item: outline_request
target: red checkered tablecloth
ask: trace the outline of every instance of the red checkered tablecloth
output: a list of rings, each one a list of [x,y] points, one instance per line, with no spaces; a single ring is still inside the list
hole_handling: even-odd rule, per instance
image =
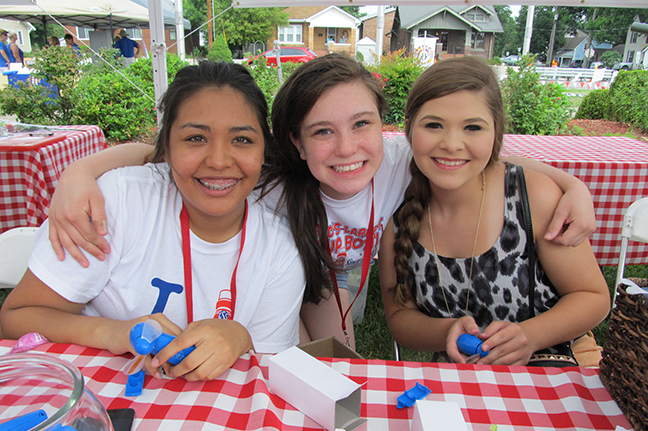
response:
[[[33,145],[18,146],[6,144],[0,138],[0,233],[15,227],[30,226],[40,226],[46,218],[50,200],[62,171],[73,161],[106,148],[106,142],[101,128],[97,126],[58,126],[58,128],[70,130],[60,135],[60,139],[52,140],[43,146]]]
[[[589,188],[593,198],[597,221],[597,231],[589,238],[599,265],[617,265],[619,256],[621,240],[620,236],[623,217],[628,206],[635,201],[648,195],[648,144],[635,139],[624,137],[541,136],[529,135],[505,135],[501,156],[520,156],[538,160],[563,170],[582,180]],[[648,246],[640,243],[629,242],[626,264],[632,265],[648,263]],[[392,136],[400,132],[384,132],[384,136]]]
[[[613,430],[619,425],[627,429],[632,428],[600,381],[597,371],[574,367],[567,369],[487,366],[346,359],[322,359],[324,363],[362,385],[361,415],[369,421],[360,430],[409,431],[414,408],[396,409],[397,397],[419,382],[433,391],[426,399],[458,403],[470,430],[489,431],[491,425],[498,425],[498,431],[555,430]],[[121,370],[129,360],[124,356],[114,356],[106,351],[65,344],[46,344],[35,349],[67,360],[79,367],[86,379],[87,387],[94,392],[108,409],[131,407],[136,411],[133,430],[250,430],[265,429],[288,430],[322,430],[320,426],[268,390],[268,356],[243,355],[223,376],[209,382],[188,382],[181,378],[158,381],[147,375],[143,395],[131,399],[124,396],[126,377]],[[0,344],[0,354],[7,353],[13,342],[5,339]],[[3,389],[0,385],[0,419],[3,403]]]

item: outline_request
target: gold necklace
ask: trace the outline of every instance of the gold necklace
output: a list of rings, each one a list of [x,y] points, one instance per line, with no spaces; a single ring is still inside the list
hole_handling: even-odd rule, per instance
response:
[[[474,259],[479,230],[485,199],[486,180],[484,171],[482,171],[482,196],[476,230],[471,259],[469,279],[469,286],[466,301],[466,305],[465,314],[467,314],[468,310],[470,292],[472,287],[472,278]],[[431,221],[431,209],[430,211],[431,204],[429,204],[427,209],[428,211],[428,223],[432,241],[433,249],[438,276],[446,307],[449,315],[451,314],[442,281],[439,260],[436,248]]]

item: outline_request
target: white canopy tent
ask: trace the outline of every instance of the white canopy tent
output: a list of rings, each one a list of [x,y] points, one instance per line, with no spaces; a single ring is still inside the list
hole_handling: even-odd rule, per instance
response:
[[[21,5],[12,4],[12,0],[0,0],[0,18],[36,23],[51,22],[50,14],[63,24],[96,29],[106,29],[123,27],[130,28],[138,26],[149,26],[149,14],[146,8],[129,0],[37,0],[37,4]]]

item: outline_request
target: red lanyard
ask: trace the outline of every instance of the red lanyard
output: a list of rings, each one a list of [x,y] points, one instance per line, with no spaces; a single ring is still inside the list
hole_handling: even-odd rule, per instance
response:
[[[369,224],[366,233],[365,245],[363,255],[361,279],[359,289],[357,294],[345,312],[342,307],[337,280],[336,273],[333,269],[330,269],[330,276],[339,311],[342,319],[342,327],[346,340],[346,344],[349,345],[349,337],[346,328],[346,324],[345,320],[353,305],[359,296],[364,286],[369,270],[372,254],[374,235],[374,182],[372,178],[371,185],[372,185],[371,196],[372,200]],[[330,254],[329,240],[326,245],[327,252]]]
[[[187,313],[187,325],[193,321],[193,299],[192,284],[191,261],[190,231],[189,222],[189,215],[184,203],[180,216],[181,223],[182,243],[184,272]],[[234,315],[236,298],[236,277],[238,266],[244,246],[246,233],[246,227],[248,211],[247,199],[245,202],[245,212],[241,236],[241,242],[236,264],[232,275],[230,284],[231,302],[230,311],[224,314],[218,312],[218,306],[221,301],[217,304],[217,312],[214,318],[222,318],[232,320]]]

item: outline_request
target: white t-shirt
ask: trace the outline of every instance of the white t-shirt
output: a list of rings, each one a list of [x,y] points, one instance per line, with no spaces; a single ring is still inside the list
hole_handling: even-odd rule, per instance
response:
[[[335,200],[321,193],[322,199],[326,209],[329,226],[328,235],[332,258],[346,270],[362,265],[367,228],[369,224],[370,216],[372,187],[370,182],[365,188],[353,197],[343,200]],[[374,178],[374,238],[372,252],[372,257],[377,253],[383,232],[390,219],[402,201],[406,189],[411,179],[409,164],[412,155],[410,146],[405,136],[398,135],[391,139],[383,137],[384,155],[382,163]]]
[[[123,320],[161,312],[183,329],[187,324],[180,218],[182,200],[166,164],[123,168],[106,173],[98,181],[105,198],[111,251],[102,262],[87,254],[90,265],[86,270],[68,256],[63,262],[58,261],[48,240],[48,222],[40,229],[29,264],[31,271],[42,281],[67,300],[77,303],[87,303],[81,314]],[[304,270],[287,223],[262,204],[249,197],[245,242],[237,272],[234,319],[248,329],[257,352],[276,353],[299,343],[298,319],[305,285]],[[191,233],[191,248],[194,320],[213,319],[220,293],[228,291],[240,248],[241,232],[225,243],[215,244],[206,242]]]

